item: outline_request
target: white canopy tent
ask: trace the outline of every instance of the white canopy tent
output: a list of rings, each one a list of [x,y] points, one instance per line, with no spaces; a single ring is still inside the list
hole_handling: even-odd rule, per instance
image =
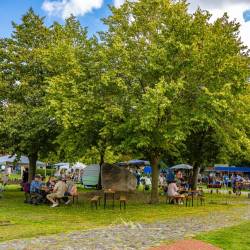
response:
[[[78,162],[72,166],[72,168],[74,171],[78,169],[78,170],[82,170],[86,168],[88,166],[80,162]]]
[[[4,165],[4,166],[17,163],[17,164],[24,165],[29,165],[29,161],[28,157],[24,156],[21,156],[19,159],[16,155],[10,156],[12,155],[6,155],[1,157],[0,158],[0,165]],[[37,161],[36,164],[36,166],[41,167],[46,167],[46,164],[40,161]]]

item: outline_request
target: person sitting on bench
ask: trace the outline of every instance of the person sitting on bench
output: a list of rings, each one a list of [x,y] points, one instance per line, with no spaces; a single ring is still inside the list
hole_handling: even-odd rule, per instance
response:
[[[52,203],[52,206],[50,207],[55,207],[59,205],[59,202],[56,200],[61,198],[65,196],[64,195],[67,189],[66,184],[62,179],[63,178],[59,176],[58,179],[58,181],[55,186],[52,193],[47,195],[48,196],[46,196],[48,200]]]
[[[175,181],[171,181],[170,183],[169,181],[168,189],[167,193],[168,197],[173,198],[173,200],[175,200],[180,204],[184,204],[182,203],[181,203],[181,199],[183,203],[183,200],[184,196],[179,194],[178,190],[179,190],[177,186]]]
[[[77,188],[74,182],[71,178],[71,176],[67,176],[66,179],[66,185],[67,189],[64,196],[66,196],[63,199],[66,205],[67,205],[72,201],[67,197],[70,196],[74,196],[77,192]]]
[[[42,196],[40,191],[42,184],[41,180],[41,176],[40,175],[36,175],[34,180],[32,181],[30,185],[30,189],[31,203],[37,205],[41,203],[42,201]]]

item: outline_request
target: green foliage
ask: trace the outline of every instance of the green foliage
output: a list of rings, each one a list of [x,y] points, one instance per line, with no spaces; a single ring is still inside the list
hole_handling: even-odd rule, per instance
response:
[[[46,169],[46,176],[52,176],[56,173],[56,169]],[[45,169],[37,169],[36,172],[36,174],[40,174],[41,176],[45,176]]]
[[[193,166],[201,166],[218,158],[219,153],[234,151],[242,145],[248,144],[249,138],[240,116],[236,115],[237,109],[241,107],[240,115],[245,112],[245,108],[239,100],[241,95],[245,92],[249,77],[249,56],[238,37],[239,31],[239,24],[235,22],[230,22],[226,14],[213,23],[209,22],[210,14],[199,9],[192,15],[188,13],[186,1],[146,0],[135,2],[127,2],[119,9],[112,8],[112,15],[103,21],[109,27],[108,31],[101,34],[107,69],[103,74],[104,86],[108,85],[113,89],[112,96],[112,103],[115,107],[109,113],[108,119],[125,152],[143,152],[144,156],[149,158],[155,167],[161,156],[167,155],[189,161]],[[157,168],[153,167],[153,189],[157,187]],[[210,152],[206,151],[210,147]]]
[[[0,40],[0,55],[2,59],[0,62],[1,82],[0,89],[2,101],[0,123],[0,144],[3,149],[9,152],[19,154],[29,155],[31,168],[30,169],[30,178],[34,175],[35,167],[34,165],[39,153],[42,156],[55,149],[54,140],[58,133],[58,128],[53,117],[50,115],[45,98],[46,83],[45,79],[50,74],[48,69],[43,62],[41,51],[48,46],[50,40],[49,29],[43,24],[43,18],[38,17],[31,8],[22,18],[22,22],[20,25],[13,23],[14,30],[11,38]]]
[[[249,55],[239,38],[239,24],[234,21],[230,21],[226,14],[211,24],[209,12],[198,9],[193,15],[188,13],[188,5],[186,1],[155,0],[142,0],[134,2],[127,1],[119,8],[111,7],[111,15],[103,21],[109,30],[99,33],[99,40],[95,37],[88,38],[87,32],[73,16],[65,20],[65,24],[54,23],[49,29],[44,25],[43,20],[31,10],[24,16],[20,25],[15,24],[12,38],[0,40],[0,125],[1,147],[11,152],[33,156],[41,155],[46,159],[50,158],[73,161],[81,159],[87,162],[95,161],[115,161],[123,158],[121,154],[150,159],[153,166],[153,192],[157,197],[158,177],[158,163],[161,158],[167,158],[168,162],[185,161],[197,167],[220,161],[231,161],[240,162],[240,159],[250,160],[249,123]]]

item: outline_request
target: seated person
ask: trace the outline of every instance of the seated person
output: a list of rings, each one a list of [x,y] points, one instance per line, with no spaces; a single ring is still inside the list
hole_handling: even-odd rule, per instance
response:
[[[42,199],[41,190],[40,190],[42,185],[41,178],[41,176],[40,175],[36,175],[34,180],[31,182],[30,187],[31,203],[36,204],[36,205],[41,203]]]
[[[66,180],[66,185],[67,189],[65,193],[65,196],[75,196],[73,195],[77,194],[77,187],[74,182],[69,175],[68,177],[67,175]],[[65,204],[69,204],[71,201],[67,198],[69,197],[65,197],[63,200],[65,201]]]
[[[184,195],[180,195],[178,192],[179,189],[178,188],[175,181],[173,181],[169,183],[168,187],[167,194],[169,197],[174,197],[172,198],[178,197],[178,199],[176,199],[179,204],[181,199],[182,201],[184,197]]]
[[[48,196],[46,196],[48,200],[52,203],[52,206],[50,207],[55,207],[59,205],[58,201],[56,201],[56,199],[63,198],[65,193],[67,189],[66,184],[62,179],[62,177],[58,177],[58,181],[55,185],[52,193],[47,195]]]
[[[55,182],[55,177],[51,176],[50,175],[49,179],[46,184],[47,190],[48,193],[53,191],[54,187],[56,183]]]

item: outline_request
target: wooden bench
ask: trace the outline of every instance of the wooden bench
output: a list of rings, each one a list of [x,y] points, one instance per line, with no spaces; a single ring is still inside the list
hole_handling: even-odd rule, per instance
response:
[[[166,196],[166,203],[167,203],[171,204],[173,201],[179,204],[179,200],[184,200],[185,199],[184,195],[176,195],[174,196]]]
[[[93,207],[94,204],[97,210],[98,204],[100,207],[100,203],[101,197],[96,195],[97,196],[95,196],[90,200],[91,206],[92,209]]]
[[[126,196],[120,196],[120,201],[119,199],[120,203],[120,211],[123,203],[123,208],[126,209],[126,206],[127,200]]]

